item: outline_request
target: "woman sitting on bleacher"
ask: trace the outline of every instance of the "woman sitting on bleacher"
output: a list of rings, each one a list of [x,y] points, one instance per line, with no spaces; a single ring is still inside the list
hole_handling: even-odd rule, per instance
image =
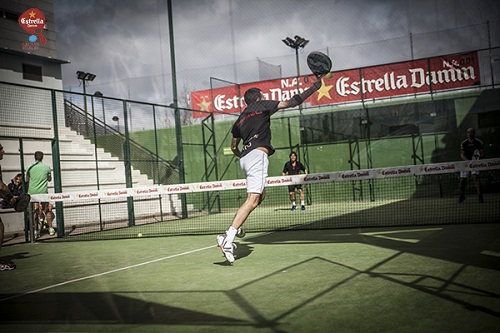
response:
[[[12,179],[10,184],[8,184],[8,188],[10,192],[14,197],[16,199],[24,193],[22,187],[22,175],[23,174],[19,173]],[[13,207],[10,203],[3,199],[2,204],[2,208],[4,209],[9,208],[13,208]]]

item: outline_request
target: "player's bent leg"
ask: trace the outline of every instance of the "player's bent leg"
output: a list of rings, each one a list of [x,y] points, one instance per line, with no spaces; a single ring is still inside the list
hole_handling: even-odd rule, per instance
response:
[[[266,196],[266,190],[264,189],[262,193],[261,193],[259,198],[258,205],[260,205],[264,200]]]
[[[55,230],[53,227],[54,213],[52,212],[53,206],[50,202],[48,203],[47,203],[45,208],[45,212],[47,223],[49,229],[49,233],[51,236],[55,235]]]
[[[247,218],[250,214],[258,205],[261,194],[257,193],[248,193],[246,201],[242,205],[238,210],[231,224],[232,227],[237,230],[245,222]]]
[[[235,237],[238,231],[246,220],[249,215],[258,205],[262,194],[260,193],[248,193],[246,201],[242,205],[238,210],[234,217],[230,227],[224,234],[218,235],[216,239],[218,245],[227,261],[231,264],[235,261],[233,251],[237,246],[233,243]]]
[[[480,203],[484,203],[484,199],[481,191],[481,187],[480,178],[478,174],[473,174],[474,182],[475,184],[475,188],[478,195],[478,200]]]
[[[224,235],[218,235],[216,239],[217,243],[223,254],[223,255],[229,263],[233,263],[235,259],[233,254],[234,244],[228,240],[227,234],[222,234]]]
[[[301,210],[305,210],[306,208],[305,209],[304,193],[302,188],[300,188],[296,191],[298,191],[299,197],[301,201]]]
[[[290,199],[291,203],[292,201],[292,206],[291,211],[296,210],[295,195],[295,189],[294,191],[289,193]]]

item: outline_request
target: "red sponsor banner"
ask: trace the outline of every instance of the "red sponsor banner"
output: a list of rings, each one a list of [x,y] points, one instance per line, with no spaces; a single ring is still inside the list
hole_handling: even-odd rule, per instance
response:
[[[322,87],[306,101],[315,106],[357,101],[364,99],[371,99],[384,98],[475,86],[480,84],[480,74],[477,53],[473,52],[465,54],[447,55],[428,59],[397,63],[352,70],[333,72],[332,78],[324,78]],[[239,113],[245,106],[244,101],[238,96],[238,87],[230,86],[208,90],[191,92],[192,109],[196,110],[220,113]],[[294,94],[308,88],[315,81],[314,76],[308,75],[299,77],[298,83],[296,78],[263,81],[244,84],[240,86],[241,96],[248,88],[255,87],[261,89],[266,99],[275,100],[289,100]],[[193,112],[194,118],[205,117],[207,113]]]
[[[191,108],[195,110],[205,111],[219,113],[238,113],[246,107],[243,98],[244,92],[250,88],[255,87],[259,88],[263,93],[266,99],[271,100],[287,100],[297,93],[306,89],[314,82],[314,76],[303,76],[299,78],[299,89],[297,89],[297,78],[289,78],[249,83],[240,85],[239,91],[238,90],[237,86],[232,86],[217,88],[210,90],[195,91],[191,93]],[[206,117],[207,113],[195,112],[193,114],[194,118]],[[241,98],[237,95],[241,92]]]

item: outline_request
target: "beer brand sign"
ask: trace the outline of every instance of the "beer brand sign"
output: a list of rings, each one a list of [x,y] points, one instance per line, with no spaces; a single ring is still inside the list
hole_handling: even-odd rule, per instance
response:
[[[417,94],[476,86],[480,85],[480,73],[477,52],[472,53],[443,56],[427,59],[376,66],[358,69],[334,72],[332,78],[324,77],[322,87],[306,101],[312,105],[316,106],[365,100]],[[246,107],[243,98],[238,95],[238,89],[235,85],[207,90],[191,92],[191,109],[219,113],[238,113]],[[296,78],[289,78],[248,83],[240,85],[241,96],[248,88],[255,87],[260,88],[266,99],[283,101],[290,99],[293,95],[306,89],[315,81],[313,74]],[[206,113],[194,112],[193,117],[205,117]]]

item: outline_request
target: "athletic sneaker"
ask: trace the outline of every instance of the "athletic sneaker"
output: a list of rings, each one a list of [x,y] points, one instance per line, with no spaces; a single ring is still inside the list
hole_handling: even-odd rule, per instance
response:
[[[301,210],[305,210],[306,209],[305,205],[302,205],[301,208]]]
[[[0,271],[11,270],[12,270],[16,268],[16,265],[11,263],[9,263],[5,261],[0,259]]]
[[[228,235],[224,234],[222,235],[218,235],[217,238],[217,243],[227,261],[232,264],[235,260],[233,254],[233,249],[235,248],[234,244],[231,243],[226,240]]]
[[[246,233],[244,229],[242,228],[244,227],[240,227],[237,231],[236,236],[240,238],[241,238],[245,237]]]
[[[55,229],[53,228],[49,228],[49,235],[51,236],[55,235]]]
[[[484,203],[484,199],[482,194],[479,194],[478,197],[478,199],[480,203]]]
[[[40,231],[36,230],[34,232],[34,238],[37,239],[41,237]]]
[[[291,211],[292,209],[292,211],[296,210],[296,205],[292,205]]]
[[[460,194],[460,196],[458,202],[458,203],[462,203],[465,199],[465,195],[464,194]]]

